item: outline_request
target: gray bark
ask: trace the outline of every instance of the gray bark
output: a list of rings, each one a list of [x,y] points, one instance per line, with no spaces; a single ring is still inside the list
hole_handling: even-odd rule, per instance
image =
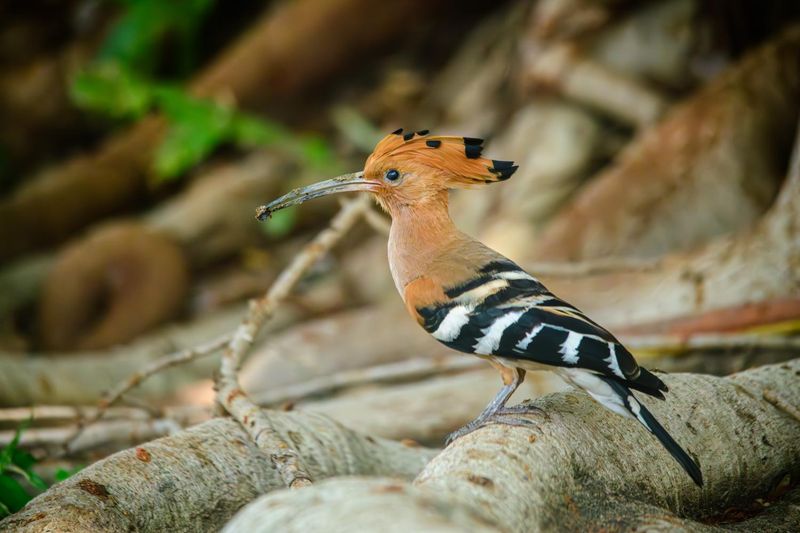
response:
[[[229,419],[215,419],[175,435],[120,452],[90,466],[31,501],[22,511],[0,522],[0,531],[105,531],[216,531],[242,506],[260,494],[285,486],[266,455],[259,451],[241,426]],[[280,435],[295,446],[317,479],[338,475],[364,475],[413,477],[435,453],[430,449],[410,446],[358,434],[323,416],[315,414],[268,412],[271,422]]]
[[[478,430],[456,441],[431,461],[413,483],[376,481],[358,488],[351,480],[334,480],[312,489],[317,494],[324,492],[324,505],[309,510],[310,491],[290,494],[280,492],[257,499],[228,524],[229,531],[270,531],[279,525],[282,531],[307,531],[318,527],[330,531],[357,530],[361,527],[383,531],[440,531],[493,529],[507,531],[583,530],[601,524],[613,531],[664,529],[665,522],[698,532],[708,528],[694,521],[733,507],[746,506],[773,490],[787,475],[794,480],[800,473],[800,424],[796,406],[800,405],[800,358],[787,363],[759,368],[724,378],[688,374],[664,376],[671,390],[666,402],[644,401],[668,430],[700,463],[707,483],[698,489],[662,447],[636,422],[614,415],[579,393],[557,393],[534,402],[547,416],[532,414],[533,428],[492,425]],[[285,520],[293,513],[306,515],[303,520]],[[397,514],[386,511],[388,506],[402,510]],[[346,518],[337,510],[347,508]]]

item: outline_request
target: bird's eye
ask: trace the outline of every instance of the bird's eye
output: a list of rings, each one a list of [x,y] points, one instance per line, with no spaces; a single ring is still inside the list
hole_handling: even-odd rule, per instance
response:
[[[394,169],[389,169],[385,174],[385,179],[392,182],[396,181],[400,178],[400,174],[398,170]]]

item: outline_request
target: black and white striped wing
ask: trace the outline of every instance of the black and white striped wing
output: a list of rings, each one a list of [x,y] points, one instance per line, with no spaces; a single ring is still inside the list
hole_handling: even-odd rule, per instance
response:
[[[438,340],[451,348],[468,353],[524,360],[547,365],[587,369],[630,384],[639,380],[642,371],[630,353],[614,336],[570,305],[554,296],[537,280],[509,261],[487,263],[475,278],[445,291],[449,301],[416,310],[424,321],[422,326]],[[641,384],[649,388],[662,389],[663,384],[653,376],[659,382]]]

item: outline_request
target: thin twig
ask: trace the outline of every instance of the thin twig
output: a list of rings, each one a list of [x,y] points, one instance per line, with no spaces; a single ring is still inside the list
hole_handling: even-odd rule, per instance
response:
[[[524,70],[528,82],[535,87],[557,88],[560,92],[570,98],[604,112],[627,123],[640,127],[648,126],[657,120],[664,112],[668,106],[668,101],[659,93],[633,77],[613,70],[606,66],[581,54],[572,43],[560,43],[548,45],[530,40],[522,43]]]
[[[28,407],[22,407],[0,408],[0,427],[15,427],[21,423],[30,420],[35,425],[46,421],[55,424],[73,424],[82,418],[86,418],[94,416],[98,408],[94,406],[44,405],[37,405]],[[149,416],[140,409],[133,407],[115,407],[107,410],[105,419],[145,419]]]
[[[421,357],[364,368],[353,369],[322,376],[299,383],[268,391],[254,397],[254,401],[260,405],[277,405],[289,401],[293,401],[330,393],[343,389],[366,384],[387,383],[423,379],[431,376],[487,367],[485,361],[477,358],[455,354],[441,357]]]
[[[93,406],[69,406],[48,405],[33,407],[0,409],[0,448],[11,441],[20,423],[33,419],[31,425],[21,435],[20,446],[27,449],[36,448],[47,448],[52,450],[50,457],[84,451],[88,449],[106,445],[111,442],[123,442],[133,445],[206,420],[211,416],[208,408],[191,405],[183,406],[165,407],[163,415],[155,418],[142,409],[127,407],[114,407],[107,410],[103,419],[86,428],[77,439],[73,439],[65,447],[65,441],[75,433],[75,426],[82,417],[93,415],[98,408]]]
[[[132,374],[112,388],[106,397],[99,402],[97,410],[87,417],[79,420],[73,434],[68,437],[64,443],[65,449],[69,449],[73,443],[81,434],[87,426],[96,422],[104,416],[105,412],[128,392],[150,377],[166,369],[193,361],[202,357],[213,354],[222,349],[230,340],[230,335],[225,335],[207,343],[191,348],[168,354],[147,364],[144,368]]]
[[[625,345],[633,352],[642,351],[654,352],[658,354],[665,353],[684,352],[692,350],[726,350],[748,348],[771,349],[800,349],[800,337],[779,335],[768,335],[756,333],[704,333],[689,336],[673,335],[620,335]]]
[[[291,488],[299,488],[311,484],[312,478],[299,456],[274,430],[268,417],[242,390],[238,381],[238,370],[244,356],[252,344],[257,333],[264,322],[287,296],[310,267],[333,247],[350,228],[361,218],[369,207],[369,198],[362,197],[344,205],[332,220],[329,227],[321,232],[296,256],[292,262],[280,275],[264,297],[251,302],[248,314],[236,331],[223,353],[217,384],[218,391],[217,400],[246,430],[260,449],[269,455],[284,483]]]
[[[769,403],[778,409],[786,413],[800,423],[800,408],[790,403],[777,391],[773,389],[765,389],[762,394],[763,398]]]
[[[537,276],[556,277],[569,277],[599,275],[609,273],[635,271],[637,272],[655,270],[661,266],[661,261],[657,259],[619,258],[609,258],[607,259],[596,259],[572,263],[568,262],[535,262],[526,265],[531,273]]]
[[[30,428],[22,433],[19,445],[28,450],[45,448],[49,459],[60,457],[69,456],[106,446],[112,443],[124,443],[127,447],[177,432],[182,428],[182,424],[170,418],[145,419],[135,418],[127,420],[122,419],[103,421],[94,424],[83,431],[77,439],[70,439],[68,445],[64,445],[65,439],[74,433],[74,427],[52,427]],[[8,443],[14,435],[14,431],[0,431],[0,444]]]

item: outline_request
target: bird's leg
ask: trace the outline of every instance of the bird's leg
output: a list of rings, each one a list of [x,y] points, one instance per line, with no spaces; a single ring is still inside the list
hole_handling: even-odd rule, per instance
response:
[[[532,421],[516,415],[532,412],[539,409],[528,405],[508,407],[505,404],[523,381],[525,376],[525,370],[505,367],[493,362],[492,363],[501,373],[504,385],[479,416],[471,422],[450,434],[445,443],[449,445],[453,441],[489,423],[501,423],[520,426],[530,426]]]

